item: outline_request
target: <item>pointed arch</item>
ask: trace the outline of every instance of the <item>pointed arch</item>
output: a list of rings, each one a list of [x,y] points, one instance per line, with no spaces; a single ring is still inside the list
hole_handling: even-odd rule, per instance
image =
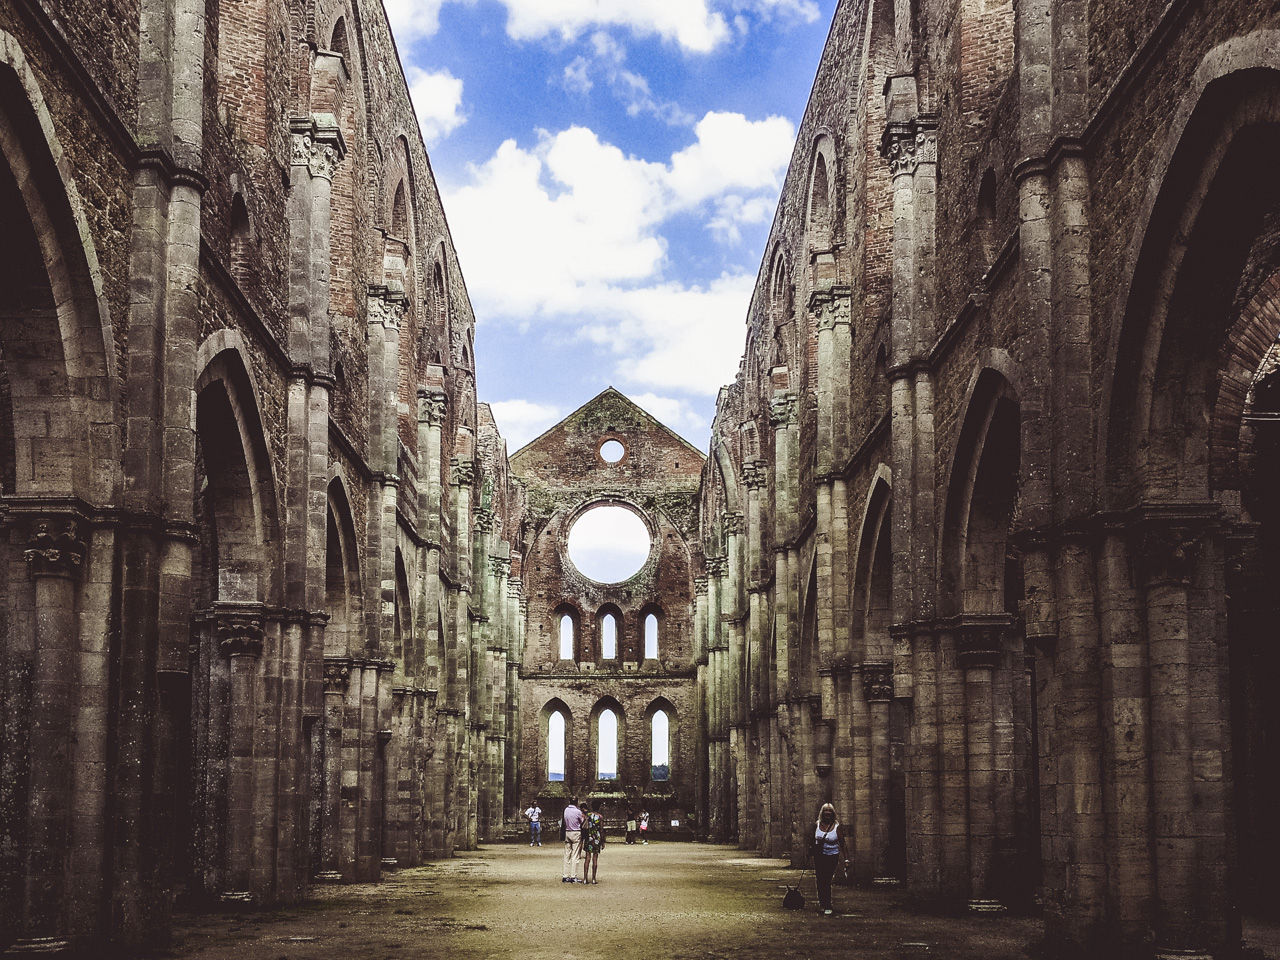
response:
[[[235,331],[220,331],[202,344],[197,353],[196,404],[196,433],[204,502],[201,512],[210,526],[205,560],[210,600],[241,603],[280,602],[282,585],[276,552],[271,547],[279,541],[278,487],[260,413],[257,389],[247,362],[244,342]]]
[[[888,467],[882,463],[877,470],[866,500],[854,564],[852,615],[852,630],[855,660],[882,662],[891,662],[893,651],[889,630],[892,621],[891,568],[891,475]]]
[[[646,773],[646,780],[650,782],[675,781],[684,772],[677,755],[677,747],[680,742],[679,729],[679,715],[673,703],[665,697],[659,696],[647,706],[645,713],[645,728],[647,735],[645,739],[644,769]],[[665,760],[662,752],[665,747]]]
[[[328,486],[326,526],[326,607],[329,619],[325,634],[325,653],[329,656],[342,656],[363,647],[360,628],[363,620],[363,594],[355,525],[343,476],[337,474]]]
[[[1021,417],[1018,396],[1009,380],[995,369],[985,368],[979,372],[970,393],[947,486],[941,550],[942,599],[952,613],[1003,614],[1011,598],[1006,597],[1007,561],[1021,469]]]
[[[626,763],[623,746],[627,741],[625,712],[621,703],[613,696],[604,696],[597,700],[591,711],[589,723],[588,766],[591,780],[623,780]],[[611,759],[613,763],[613,770],[605,769]]]
[[[0,279],[6,294],[0,312],[0,366],[12,389],[5,398],[2,431],[13,440],[1,476],[7,492],[81,496],[92,503],[112,494],[119,477],[119,448],[115,433],[84,425],[119,423],[114,337],[100,269],[87,218],[37,79],[16,39],[0,29],[0,220],[6,225],[0,247]],[[38,472],[30,462],[34,456],[41,458]]]
[[[573,712],[561,698],[554,697],[545,702],[540,712],[539,766],[546,782],[571,782],[573,766]]]

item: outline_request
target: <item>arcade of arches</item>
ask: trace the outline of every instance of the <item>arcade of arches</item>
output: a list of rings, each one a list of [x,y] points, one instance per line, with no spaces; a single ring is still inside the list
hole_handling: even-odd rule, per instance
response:
[[[1280,7],[1241,0],[1106,5],[1076,0],[840,0],[747,314],[740,372],[721,392],[706,455],[610,388],[511,457],[475,381],[474,316],[381,5],[365,0],[129,0],[102,12],[59,0],[0,0],[0,857],[0,951],[131,956],[164,943],[175,904],[296,902],[318,883],[367,880],[517,832],[530,799],[550,811],[571,792],[602,800],[610,817],[642,804],[664,830],[802,860],[807,820],[830,799],[848,826],[857,882],[891,881],[913,896],[982,911],[1043,909],[1046,942],[1070,956],[1225,958],[1238,954],[1242,917],[1275,912],[1280,851],[1280,646],[1271,642],[1280,618],[1280,242]],[[611,511],[646,537],[623,572],[588,572],[592,524]]]

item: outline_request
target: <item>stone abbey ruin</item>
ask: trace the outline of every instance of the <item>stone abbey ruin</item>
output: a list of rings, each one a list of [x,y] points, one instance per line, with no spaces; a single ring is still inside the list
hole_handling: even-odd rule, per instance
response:
[[[841,0],[823,53],[746,320],[739,376],[720,393],[709,452],[698,451],[611,389],[511,456],[474,384],[473,315],[382,6],[370,0],[0,0],[0,951],[132,957],[164,944],[175,904],[296,902],[317,882],[366,880],[510,834],[530,798],[550,807],[572,791],[606,800],[611,815],[643,803],[667,829],[799,861],[817,805],[832,799],[850,826],[857,882],[895,881],[909,896],[975,910],[1043,908],[1045,944],[1067,956],[1222,958],[1238,955],[1242,917],[1276,910],[1280,853],[1280,645],[1273,643],[1280,607],[1280,209],[1280,7],[1251,0],[1111,4],[1073,0]],[[644,525],[652,546],[634,576],[613,584],[587,579],[567,557],[572,525],[595,505],[618,507]]]

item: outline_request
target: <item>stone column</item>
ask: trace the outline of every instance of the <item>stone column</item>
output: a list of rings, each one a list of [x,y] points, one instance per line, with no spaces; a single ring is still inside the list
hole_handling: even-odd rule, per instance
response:
[[[1008,625],[993,619],[973,620],[966,618],[954,633],[957,664],[963,674],[964,708],[963,731],[967,772],[968,883],[969,909],[976,912],[994,912],[1003,908],[991,896],[991,876],[1000,826],[998,767],[1008,763],[1010,757],[998,757],[996,738],[996,674],[1003,666],[1003,634]]]
[[[1148,651],[1152,740],[1150,762],[1153,805],[1153,837],[1156,899],[1155,938],[1160,956],[1210,958],[1204,930],[1204,899],[1212,894],[1203,884],[1200,859],[1204,835],[1196,790],[1198,779],[1221,778],[1221,757],[1195,751],[1203,735],[1192,726],[1209,718],[1193,715],[1198,698],[1195,681],[1193,582],[1201,551],[1207,549],[1207,532],[1202,522],[1180,517],[1149,516],[1141,524],[1139,545],[1146,592],[1145,615]]]
[[[343,879],[341,851],[341,806],[343,802],[343,773],[342,750],[344,719],[344,705],[351,674],[351,661],[345,657],[326,657],[323,676],[324,708],[323,774],[324,782],[321,818],[320,869],[316,879],[322,882],[339,882]]]
[[[74,738],[73,720],[78,669],[76,618],[77,583],[86,551],[76,518],[43,518],[35,521],[24,555],[34,585],[35,645],[32,680],[30,730],[30,769],[28,791],[26,883],[22,936],[15,949],[28,953],[44,943],[50,952],[67,951],[67,871],[74,800],[72,793]]]
[[[890,875],[890,787],[891,765],[889,734],[889,706],[893,696],[892,664],[880,661],[865,661],[861,666],[860,677],[863,697],[869,714],[870,768],[865,798],[870,811],[869,864],[855,864],[855,872],[859,879],[870,878],[882,883],[897,879]]]
[[[226,844],[227,890],[222,893],[223,900],[248,903],[253,897],[254,821],[264,813],[255,806],[255,772],[254,768],[256,696],[258,662],[263,650],[263,632],[261,618],[250,612],[218,610],[217,632],[220,653],[229,660],[229,675],[227,797],[228,818]]]

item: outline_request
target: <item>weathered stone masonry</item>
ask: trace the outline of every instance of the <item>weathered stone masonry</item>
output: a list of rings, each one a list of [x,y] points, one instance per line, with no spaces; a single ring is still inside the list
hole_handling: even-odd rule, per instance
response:
[[[1275,909],[1280,783],[1276,577],[1280,424],[1280,14],[1248,0],[1099,5],[1076,0],[842,0],[833,22],[748,313],[740,375],[721,392],[707,457],[610,389],[510,458],[474,380],[473,316],[382,9],[362,2],[0,0],[0,723],[0,950],[132,956],[164,942],[175,902],[293,902],[315,882],[363,880],[510,833],[533,797],[549,811],[570,791],[606,800],[611,817],[634,803],[712,838],[799,860],[818,804],[833,799],[851,834],[857,878],[987,912],[1043,900],[1048,944],[1076,956],[1227,958],[1238,952],[1240,916]],[[641,573],[620,585],[588,581],[566,560],[569,528],[588,507],[611,501],[641,515],[655,542]],[[618,778],[597,779],[600,715],[618,717]],[[653,777],[650,731],[659,710],[670,720],[670,779]],[[548,724],[557,712],[566,724],[564,781],[547,779]],[[601,650],[607,617],[618,627],[616,657]],[[644,651],[652,615],[659,655]]]
[[[314,881],[377,879],[384,869],[446,855],[502,828],[514,691],[505,663],[522,635],[519,570],[509,546],[522,505],[491,417],[475,400],[471,310],[381,5],[146,0],[104,19],[86,5],[17,2],[0,8],[0,200],[6,304],[0,317],[0,526],[4,527],[0,674],[0,950],[135,954],[163,942],[175,901],[269,903],[297,900]]]
[[[746,350],[737,380],[721,393],[703,488],[701,526],[708,573],[706,630],[729,631],[730,680],[706,683],[707,715],[731,717],[729,756],[712,755],[708,818],[714,832],[775,855],[802,856],[805,839],[794,831],[831,798],[852,830],[857,877],[902,881],[911,892],[992,911],[1043,895],[1049,942],[1078,955],[1226,957],[1238,950],[1240,911],[1274,909],[1276,830],[1264,813],[1277,799],[1276,714],[1262,690],[1277,677],[1259,584],[1272,573],[1276,338],[1276,186],[1261,165],[1275,145],[1280,86],[1276,15],[1253,3],[1209,2],[1106,6],[1063,0],[900,3],[848,0],[836,12],[747,319]],[[747,666],[732,654],[742,624]]]

